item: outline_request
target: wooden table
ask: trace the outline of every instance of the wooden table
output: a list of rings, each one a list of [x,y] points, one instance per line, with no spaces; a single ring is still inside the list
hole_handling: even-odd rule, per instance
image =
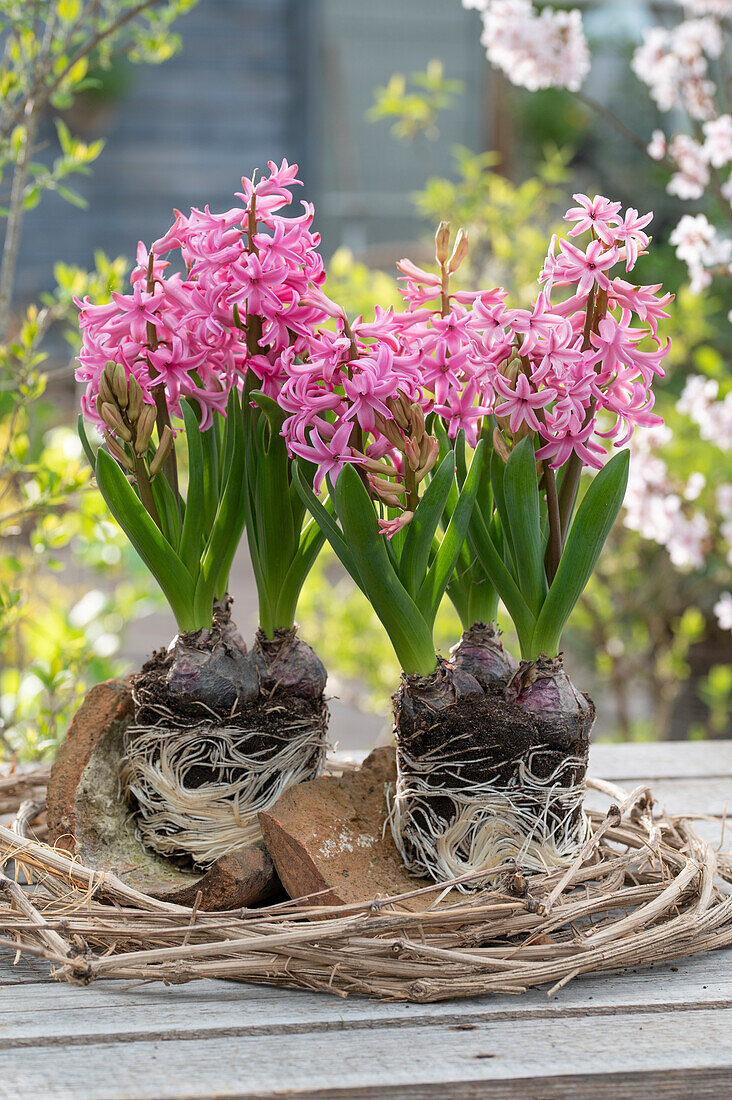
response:
[[[158,1100],[223,1097],[244,1100],[291,1097],[325,1100],[460,1100],[480,1097],[549,1100],[556,1098],[714,1098],[732,1097],[732,948],[685,961],[609,976],[577,979],[549,999],[544,991],[435,1005],[381,1004],[357,997],[345,999],[265,987],[212,981],[167,988],[110,982],[80,989],[49,981],[46,966],[0,956],[0,1098],[32,1100]],[[649,778],[658,800],[676,812],[721,814],[732,791],[732,742],[595,746],[591,763],[592,773],[629,787]],[[709,837],[719,836],[719,825],[705,824]]]

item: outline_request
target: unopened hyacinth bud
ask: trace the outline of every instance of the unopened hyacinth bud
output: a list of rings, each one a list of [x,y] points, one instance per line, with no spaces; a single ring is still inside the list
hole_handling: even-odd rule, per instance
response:
[[[447,270],[449,274],[455,273],[460,267],[467,255],[469,246],[469,241],[467,235],[462,228],[458,232],[454,248],[447,265]]]
[[[493,444],[494,450],[505,464],[510,456],[510,449],[501,430],[496,426],[493,431]]]
[[[404,453],[408,464],[411,470],[415,471],[419,468],[420,462],[420,457],[419,446],[412,438],[407,438],[404,442]]]
[[[398,471],[394,465],[388,462],[381,460],[377,460],[366,456],[363,465],[368,472],[385,477],[394,477],[398,476]]]
[[[427,460],[431,453],[433,444],[434,437],[430,436],[425,430],[421,438],[420,445],[420,464],[424,464]]]
[[[126,372],[122,364],[116,363],[112,375],[112,388],[118,405],[122,410],[127,407],[129,399],[129,392]]]
[[[384,494],[398,497],[405,492],[405,487],[400,484],[391,482],[381,478],[369,475],[368,479],[370,484],[381,498],[385,499]]]
[[[173,444],[173,435],[169,426],[165,425],[158,448],[152,461],[149,470],[151,479],[157,474],[171,451]]]
[[[98,403],[104,402],[114,404],[115,402],[115,397],[112,380],[112,374],[115,364],[109,361],[106,365],[99,378],[98,395]]]
[[[130,471],[134,471],[134,464],[129,456],[110,431],[106,430],[104,433],[105,442],[111,455],[118,460],[123,467]]]
[[[127,411],[128,418],[132,424],[137,421],[143,408],[143,393],[142,389],[134,375],[130,375],[128,384],[129,396]]]
[[[423,409],[416,403],[412,403],[409,408],[409,418],[411,426],[411,433],[416,440],[421,440],[425,430],[425,422]]]
[[[395,495],[387,495],[381,498],[386,506],[391,508],[400,509],[404,509],[404,501],[399,497]]]
[[[377,413],[375,418],[377,428],[387,439],[394,447],[401,451],[404,449],[404,438],[396,422],[392,420],[388,420]]]
[[[428,449],[426,454],[415,474],[415,483],[419,484],[433,468],[437,461],[439,456],[439,442],[436,438],[429,436],[424,436],[428,443]]]
[[[120,438],[127,442],[131,442],[132,438],[132,434],[124,422],[120,413],[116,406],[108,402],[102,402],[101,406],[98,410],[101,417],[105,424]]]
[[[498,368],[498,372],[504,377],[514,386],[521,370],[521,362],[517,351],[514,350],[511,354],[508,359],[503,362]]]
[[[389,398],[386,403],[399,427],[403,430],[407,430],[410,424],[409,415],[409,404],[403,395],[400,395],[396,398]]]
[[[136,425],[135,450],[138,455],[142,455],[147,451],[152,435],[156,420],[156,410],[154,406],[150,405],[145,405],[139,415]]]
[[[450,229],[450,223],[441,220],[435,235],[435,254],[437,262],[441,265],[444,265],[448,258],[449,251]]]

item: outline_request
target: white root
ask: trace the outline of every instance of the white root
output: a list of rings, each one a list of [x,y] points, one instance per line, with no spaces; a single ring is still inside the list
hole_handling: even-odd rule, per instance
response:
[[[400,747],[397,792],[388,794],[389,818],[393,838],[407,869],[413,874],[443,881],[484,870],[487,874],[457,888],[466,891],[491,885],[495,877],[489,870],[512,860],[526,871],[545,872],[568,867],[579,853],[589,834],[590,822],[582,807],[585,791],[584,772],[587,761],[577,756],[565,756],[545,778],[536,767],[542,755],[553,750],[539,746],[510,762],[510,781],[472,781],[461,773],[463,767],[473,770],[481,761],[442,760],[431,757],[429,761],[412,759]],[[445,814],[444,799],[451,801],[454,812]],[[435,798],[441,803],[438,813],[434,807]]]
[[[327,749],[325,708],[311,716],[294,718],[283,708],[271,708],[281,715],[277,733],[255,727],[221,726],[208,722],[174,726],[164,719],[152,726],[130,725],[127,730],[120,779],[123,794],[136,808],[136,827],[141,843],[167,857],[190,857],[196,867],[205,868],[226,853],[251,845],[261,839],[257,813],[268,808],[292,785],[315,778],[323,769]],[[205,769],[203,781],[190,773],[197,768]]]

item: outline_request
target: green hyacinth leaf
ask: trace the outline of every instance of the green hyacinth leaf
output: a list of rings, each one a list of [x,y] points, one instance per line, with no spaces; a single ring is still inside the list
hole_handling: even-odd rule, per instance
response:
[[[614,456],[593,478],[578,507],[563,550],[559,566],[536,624],[533,646],[536,655],[543,652],[554,656],[558,650],[563,629],[591,576],[604,545],[618,515],[624,499],[628,481],[630,454],[626,449]]]
[[[292,473],[293,481],[303,501],[346,570],[363,591],[356,563],[349,546],[335,518],[324,506],[312,489],[311,484],[304,479],[301,472],[299,460],[292,463]]]
[[[407,526],[399,562],[399,576],[404,586],[413,598],[416,595],[426,576],[434,536],[441,521],[455,477],[455,459],[451,450],[444,458],[430,482],[415,511],[414,516]]]
[[[96,479],[100,490],[110,510],[124,531],[131,543],[162,589],[172,609],[181,630],[194,630],[197,624],[194,612],[194,591],[192,578],[179,558],[147,512],[117,462],[101,447],[97,453],[96,468]]]
[[[179,553],[182,560],[192,577],[197,579],[204,537],[204,451],[198,419],[189,399],[184,399],[181,404],[185,426],[189,464],[186,506]]]
[[[90,443],[86,432],[86,428],[82,414],[79,414],[77,420],[77,427],[78,433],[84,452],[93,472],[95,471],[96,465],[96,455]]]
[[[506,464],[503,485],[505,509],[509,527],[517,580],[522,593],[529,607],[535,615],[539,614],[547,589],[543,558],[543,544],[540,519],[540,507],[533,438],[527,435],[512,451]]]
[[[420,588],[416,601],[425,620],[431,627],[448,583],[453,573],[467,534],[480,482],[484,452],[484,445],[481,440],[476,449],[463,486],[436,555]]]
[[[502,600],[516,628],[524,657],[530,647],[534,632],[536,619],[528,605],[519,587],[508,568],[500,551],[480,511],[475,508],[468,533],[468,537],[474,552],[487,576]],[[498,534],[501,530],[500,526],[496,524]]]
[[[401,582],[390,560],[369,495],[353,465],[348,464],[342,470],[333,488],[333,500],[347,543],[351,548],[356,568],[365,594],[387,633],[404,672],[430,676],[436,665],[431,626],[425,619]]]

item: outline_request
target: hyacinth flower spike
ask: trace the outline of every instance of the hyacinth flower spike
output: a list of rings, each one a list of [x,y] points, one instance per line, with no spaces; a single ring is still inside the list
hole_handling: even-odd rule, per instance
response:
[[[287,786],[316,775],[324,760],[326,741],[325,669],[309,648],[295,636],[294,619],[298,593],[324,539],[314,523],[304,524],[305,510],[290,482],[289,459],[271,410],[284,377],[283,361],[301,352],[309,332],[325,314],[300,300],[325,278],[309,203],[301,216],[287,219],[277,212],[291,203],[297,168],[283,162],[258,181],[244,179],[240,205],[218,215],[207,209],[176,214],[172,227],[147,251],[141,244],[128,295],[117,295],[110,305],[79,303],[83,343],[76,376],[86,384],[82,413],[103,431],[104,444],[95,454],[81,422],[79,431],[110,509],[164,591],[180,630],[168,649],[157,652],[134,679],[135,718],[126,731],[122,784],[144,843],[162,854],[203,868],[224,853],[259,841],[258,811],[273,803]],[[250,653],[231,621],[228,579],[245,521],[259,591],[261,628]],[[181,493],[176,466],[185,440],[188,484]]]
[[[449,229],[442,224],[436,236],[437,275],[402,260],[404,313],[392,315],[381,331],[404,353],[399,365],[418,364],[410,381],[441,459],[427,471],[424,500],[452,454],[455,479],[445,496],[434,537],[447,532],[474,470],[467,460],[471,447],[484,453],[464,546],[446,586],[468,629],[451,657],[429,675],[414,661],[394,700],[399,779],[392,811],[392,833],[409,870],[443,880],[468,873],[484,883],[509,858],[532,870],[566,866],[576,855],[587,833],[582,801],[594,705],[567,678],[559,651],[562,632],[589,578],[622,503],[628,476],[627,442],[635,428],[654,424],[652,384],[668,351],[657,336],[657,323],[671,299],[612,275],[615,264],[630,265],[648,247],[647,218],[623,217],[612,202],[584,200],[567,217],[579,225],[590,208],[592,239],[584,250],[570,242],[553,240],[540,279],[542,287],[531,309],[510,309],[500,288],[488,292],[452,291],[449,283],[468,247],[462,232],[449,254]],[[368,563],[355,560],[354,547],[365,535],[347,520],[329,534],[355,579],[379,558],[375,543]],[[514,622],[523,658],[520,666],[503,648],[489,621],[499,597]],[[393,541],[389,553],[397,577],[412,520],[410,502],[399,524],[381,523]],[[377,440],[351,461],[364,461],[390,450]],[[477,591],[487,614],[471,623],[471,604]],[[303,434],[297,430],[304,413],[287,422],[295,449]],[[583,495],[579,490],[584,465],[597,471]],[[317,367],[309,377],[316,391],[326,375]],[[391,423],[381,423],[390,444],[399,443]],[[360,583],[375,607],[383,594]],[[620,452],[605,462],[609,439]],[[358,476],[352,468],[347,476],[355,491]],[[361,360],[355,357],[347,370],[358,371]],[[347,502],[334,500],[337,515]]]

